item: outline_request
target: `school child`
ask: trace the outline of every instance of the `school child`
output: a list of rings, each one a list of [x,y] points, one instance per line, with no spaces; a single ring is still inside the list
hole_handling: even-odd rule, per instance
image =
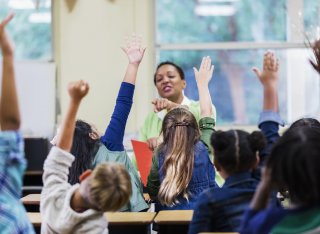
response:
[[[203,57],[199,71],[195,67],[194,70],[199,93],[201,115],[201,119],[198,124],[193,114],[183,106],[174,108],[168,112],[163,121],[162,128],[163,142],[158,148],[152,159],[152,166],[148,180],[147,186],[149,194],[153,200],[157,200],[156,206],[156,210],[169,209],[193,209],[195,200],[200,193],[206,189],[212,187],[217,186],[215,182],[215,170],[208,153],[210,135],[214,130],[215,122],[212,117],[212,103],[208,87],[208,84],[211,79],[213,71],[213,66],[209,57]],[[170,106],[163,106],[163,108],[170,109]]]
[[[56,146],[53,146],[44,164],[43,182],[44,186],[41,195],[40,209],[42,222],[41,233],[108,233],[107,224],[104,214],[105,211],[116,211],[128,202],[131,192],[130,176],[122,164],[101,164],[93,170],[88,170],[80,176],[80,184],[71,185],[67,182],[69,169],[75,157],[70,152],[72,144],[75,125],[76,114],[82,99],[87,93],[89,89],[88,83],[81,81],[69,83],[68,89],[70,98],[71,99],[60,132],[57,137]]]
[[[250,134],[247,132],[240,130],[219,131],[212,134],[211,139],[211,143],[215,156],[214,161],[216,169],[225,180],[225,182],[221,188],[216,188],[208,189],[199,196],[194,213],[192,221],[189,227],[189,234],[204,232],[230,232],[239,230],[243,213],[247,209],[259,182],[260,176],[259,169],[270,151],[270,147],[278,138],[278,128],[279,124],[283,124],[278,113],[277,88],[278,76],[278,64],[275,55],[271,52],[267,52],[264,57],[264,64],[262,73],[256,67],[254,70],[264,88],[264,98],[263,111],[260,116],[259,126],[262,131],[255,131]],[[268,141],[266,143],[265,135]]]
[[[142,211],[150,208],[143,198],[143,190],[141,181],[136,169],[133,165],[124,148],[123,144],[123,140],[127,119],[131,109],[137,74],[139,66],[146,49],[141,47],[141,38],[136,36],[132,36],[123,50],[127,55],[129,63],[122,83],[118,95],[115,108],[109,124],[106,129],[105,133],[101,136],[94,126],[81,120],[77,120],[76,123],[74,135],[74,140],[72,146],[71,153],[77,156],[70,169],[69,182],[72,184],[78,183],[80,175],[87,169],[91,169],[104,162],[114,162],[123,164],[129,173],[131,178],[132,194],[128,203],[124,206],[120,208],[120,211]]]
[[[318,167],[320,160],[320,133],[319,122],[313,118],[297,120],[274,145],[267,161],[261,181],[256,191],[250,207],[246,212],[244,216],[240,233],[247,234],[255,233],[258,234],[271,233],[273,234],[320,233],[320,171]],[[286,191],[290,202],[289,207],[285,209],[281,207],[268,206],[268,200],[272,191]],[[310,61],[315,70],[320,74],[320,40],[313,45],[313,50],[316,58],[316,62]]]
[[[0,217],[0,227],[1,233],[35,233],[31,224],[27,217],[26,211],[20,200],[22,190],[23,176],[26,166],[26,161],[24,155],[24,145],[23,138],[19,131],[20,125],[20,117],[17,93],[15,85],[14,62],[14,54],[13,47],[6,33],[5,28],[13,17],[13,14],[9,14],[0,24],[0,45],[3,61],[2,85],[0,105],[0,124],[1,128],[0,137]]]
[[[275,143],[268,160],[262,178],[262,180],[258,187],[250,206],[244,216],[243,224],[241,232],[245,234],[254,233],[264,234],[265,233],[280,233],[284,234],[288,233],[292,234],[301,233],[319,233],[320,227],[320,171],[318,167],[320,160],[320,128],[300,127],[286,131],[284,135]],[[268,206],[268,201],[272,190],[279,191],[287,190],[290,203],[288,208]]]

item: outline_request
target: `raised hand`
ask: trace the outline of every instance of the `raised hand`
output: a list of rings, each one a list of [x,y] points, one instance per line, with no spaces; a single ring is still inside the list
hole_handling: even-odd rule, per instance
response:
[[[277,85],[278,76],[279,64],[278,58],[275,55],[272,51],[268,51],[264,54],[263,69],[261,72],[257,67],[253,67],[252,69],[253,71],[259,79],[262,84],[262,85],[266,86],[267,85]]]
[[[152,102],[152,103],[154,106],[154,112],[156,113],[162,111],[163,109],[170,110],[175,107],[179,106],[179,104],[177,104],[165,98],[155,98]]]
[[[6,18],[1,21],[0,26],[0,45],[2,52],[3,56],[13,55],[13,46],[6,33],[5,29],[6,25],[10,22],[14,15],[14,14],[10,13]]]
[[[77,81],[69,83],[68,88],[69,95],[72,100],[78,102],[80,102],[83,97],[87,94],[89,90],[89,86],[87,82],[82,80],[78,80],[80,81]]]
[[[132,35],[131,38],[128,38],[125,47],[121,47],[124,52],[126,53],[130,64],[137,64],[139,65],[142,60],[146,48],[141,46],[141,37],[134,35]]]
[[[211,65],[211,58],[208,56],[204,57],[203,57],[199,70],[196,69],[198,68],[193,67],[193,68],[195,75],[196,81],[198,85],[201,84],[208,85],[208,84],[211,79],[213,74],[214,67],[215,66]]]

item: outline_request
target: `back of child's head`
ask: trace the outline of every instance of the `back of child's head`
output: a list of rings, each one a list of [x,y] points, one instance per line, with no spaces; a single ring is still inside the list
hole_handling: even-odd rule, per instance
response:
[[[182,107],[177,107],[179,108],[175,108],[167,113],[163,121],[162,128],[163,139],[163,143],[166,147],[164,148],[175,148],[179,145],[185,145],[191,143],[193,144],[198,141],[200,137],[200,133],[197,122],[193,114],[186,108]]]
[[[237,173],[249,171],[256,165],[257,161],[257,156],[259,152],[265,147],[266,143],[265,139],[263,135],[260,131],[255,131],[250,134],[247,132],[240,130],[231,130],[227,131],[218,131],[212,134],[211,139],[211,144],[213,148],[214,152],[215,161],[230,175]]]
[[[282,137],[277,141],[273,147],[267,162],[267,167],[271,169],[271,174],[272,180],[279,190],[288,190],[290,199],[293,203],[301,205],[309,205],[320,204],[320,172],[319,168],[320,162],[320,128],[300,127],[286,131]]]
[[[72,184],[79,183],[79,176],[85,171],[92,168],[92,163],[99,146],[99,139],[93,139],[89,136],[93,131],[91,125],[81,120],[77,120],[76,123],[74,134],[73,142],[71,150],[71,154],[75,155],[75,160],[69,170],[69,183]]]
[[[131,183],[129,174],[123,165],[115,163],[103,163],[96,166],[92,173],[92,177],[90,181],[90,199],[96,208],[97,207],[100,211],[116,211],[123,207],[128,202],[131,195],[132,191]]]
[[[200,137],[200,133],[196,119],[190,111],[183,107],[179,107],[168,112],[163,121],[162,128],[163,138],[163,142],[159,147],[160,156],[164,156],[164,162],[161,168],[161,170],[165,176],[161,184],[158,195],[158,198],[161,203],[167,205],[173,205],[177,200],[178,195],[188,198],[188,188],[187,188],[192,176],[194,160],[194,148]]]
[[[304,127],[319,128],[320,130],[320,123],[317,119],[311,118],[302,118],[298,120],[297,120],[291,124],[290,128],[288,129],[291,129],[300,127]]]

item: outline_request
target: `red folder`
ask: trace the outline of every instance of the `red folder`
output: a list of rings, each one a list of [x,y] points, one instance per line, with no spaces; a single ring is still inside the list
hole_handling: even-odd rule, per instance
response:
[[[145,142],[135,140],[131,140],[133,148],[134,153],[136,158],[137,166],[140,173],[141,179],[145,187],[147,184],[147,178],[150,172],[152,161],[152,157],[153,153],[152,152],[149,148],[147,143]]]

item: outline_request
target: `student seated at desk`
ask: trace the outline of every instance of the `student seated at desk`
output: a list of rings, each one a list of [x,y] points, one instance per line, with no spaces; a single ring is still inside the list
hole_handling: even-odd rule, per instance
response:
[[[143,195],[143,190],[141,181],[136,169],[133,165],[124,148],[123,140],[126,124],[131,108],[137,74],[140,63],[142,61],[145,49],[141,47],[141,39],[135,36],[133,36],[123,50],[126,54],[128,58],[128,66],[116,100],[116,105],[109,124],[106,129],[105,134],[101,136],[93,126],[81,120],[77,120],[76,122],[74,134],[74,139],[71,151],[72,154],[77,156],[70,169],[69,179],[69,183],[74,184],[79,182],[79,177],[86,169],[91,169],[104,162],[114,162],[123,164],[130,174],[132,190],[132,194],[128,204],[121,208],[120,211],[140,211],[147,210],[149,207],[145,201]]]
[[[219,131],[212,134],[211,141],[215,156],[214,161],[217,169],[225,180],[224,185],[220,188],[209,189],[199,196],[192,221],[189,227],[189,234],[193,234],[201,232],[227,232],[238,231],[240,227],[243,214],[249,205],[260,180],[260,168],[270,151],[271,146],[279,137],[278,132],[279,126],[282,122],[278,112],[277,88],[278,76],[278,68],[277,59],[272,52],[267,52],[264,57],[264,70],[257,75],[264,87],[264,102],[263,111],[260,116],[259,126],[263,133],[256,131],[250,134],[247,132],[239,130]],[[266,144],[264,135],[266,136],[268,144]]]
[[[89,87],[87,83],[83,81],[69,83],[68,89],[71,100],[65,117],[62,124],[61,130],[57,137],[56,146],[53,146],[44,164],[43,182],[44,186],[41,194],[40,209],[42,221],[41,233],[108,233],[107,224],[104,214],[105,211],[116,211],[128,202],[131,192],[130,176],[122,164],[103,163],[98,166],[92,171],[88,170],[81,175],[79,184],[72,185],[67,182],[70,167],[75,157],[70,152],[72,145],[76,114],[82,98],[87,94]]]
[[[167,209],[193,209],[196,198],[203,191],[208,188],[217,186],[215,182],[215,170],[209,156],[208,148],[210,135],[214,130],[215,122],[212,117],[212,103],[208,87],[208,84],[211,79],[213,72],[213,66],[209,57],[204,57],[201,64],[199,71],[194,68],[200,98],[201,115],[202,119],[200,121],[199,126],[193,114],[183,106],[174,108],[167,113],[162,124],[163,142],[158,148],[153,156],[151,169],[147,185],[149,195],[153,200],[157,200],[156,207],[156,211]],[[163,108],[171,109],[170,105]]]
[[[23,139],[19,131],[20,125],[20,117],[17,93],[15,85],[14,64],[14,56],[13,47],[7,36],[5,29],[6,26],[13,17],[10,13],[0,24],[0,44],[3,60],[2,88],[1,92],[0,109],[0,124],[1,128],[0,137],[0,217],[0,233],[34,233],[34,230],[30,222],[27,217],[25,209],[20,200],[22,187],[22,179],[26,166],[26,161],[24,157]]]
[[[320,130],[318,121],[302,119],[293,124],[275,144],[266,163],[265,169],[260,183],[256,191],[249,208],[246,212],[244,216],[240,233],[247,234],[265,234],[270,233],[293,234],[307,233],[312,234],[320,233],[320,172],[319,168],[320,162]],[[275,207],[268,205],[268,201],[271,195],[273,190],[280,191],[286,191],[289,201],[289,206],[285,209],[281,207]],[[317,61],[311,63],[320,75],[320,40],[315,43],[313,50]]]

